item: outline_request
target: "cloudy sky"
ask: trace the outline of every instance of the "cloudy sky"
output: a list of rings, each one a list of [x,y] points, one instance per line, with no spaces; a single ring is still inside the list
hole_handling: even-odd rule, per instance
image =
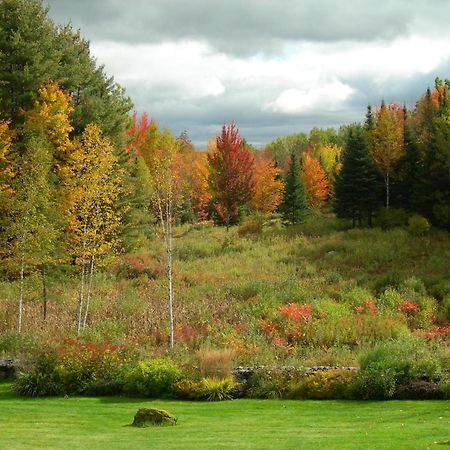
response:
[[[208,138],[219,132],[222,123],[235,120],[245,138],[254,145],[262,145],[279,136],[309,130],[314,126],[331,127],[363,119],[367,104],[395,100],[412,105],[437,76],[450,78],[450,2],[446,0],[192,0],[44,0],[50,7],[50,16],[58,23],[72,22],[91,43],[91,51],[114,79],[126,88],[138,112],[146,111],[164,127],[170,127],[177,134],[186,129],[196,145],[204,145]]]

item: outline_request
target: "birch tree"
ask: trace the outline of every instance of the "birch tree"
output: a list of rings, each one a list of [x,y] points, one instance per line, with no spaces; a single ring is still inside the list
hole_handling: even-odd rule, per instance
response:
[[[169,323],[169,342],[170,348],[174,348],[174,312],[173,267],[173,228],[176,217],[176,206],[180,199],[179,167],[177,164],[180,146],[180,141],[175,138],[169,130],[161,132],[154,123],[148,131],[145,141],[141,148],[142,156],[149,169],[152,187],[152,193],[151,200],[160,225],[165,249],[167,282],[167,296]]]

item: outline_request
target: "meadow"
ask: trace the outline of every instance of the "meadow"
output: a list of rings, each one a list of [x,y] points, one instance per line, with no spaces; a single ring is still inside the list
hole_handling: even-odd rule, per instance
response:
[[[327,215],[311,217],[305,224],[284,227],[276,219],[257,227],[251,221],[227,231],[211,224],[185,225],[176,229],[174,246],[175,320],[175,350],[171,355],[182,361],[191,360],[192,352],[201,348],[231,348],[235,353],[235,363],[246,365],[289,363],[305,365],[357,365],[358,354],[378,342],[408,336],[420,337],[446,368],[450,366],[447,325],[450,315],[450,238],[447,232],[433,228],[427,235],[413,235],[405,228],[351,229],[348,223]],[[157,235],[146,251],[124,255],[95,275],[89,321],[81,339],[91,342],[109,342],[136,346],[144,354],[166,354],[168,333],[164,252]],[[0,355],[14,357],[41,343],[75,336],[75,327],[78,278],[71,266],[47,274],[48,316],[43,321],[42,282],[39,273],[29,274],[25,281],[23,332],[19,337],[14,331],[17,305],[18,283],[14,281],[0,282],[0,305],[4,313],[0,319]]]

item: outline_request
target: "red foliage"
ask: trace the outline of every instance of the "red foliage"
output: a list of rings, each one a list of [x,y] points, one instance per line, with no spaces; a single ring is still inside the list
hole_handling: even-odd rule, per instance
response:
[[[215,151],[211,154],[207,155],[209,166],[209,173],[208,183],[216,205],[217,212],[228,226],[232,218],[237,215],[239,207],[244,205],[251,199],[254,187],[253,172],[255,161],[254,157],[248,148],[244,146],[235,123],[233,122],[228,126],[223,126],[221,135],[217,137]]]
[[[400,303],[399,307],[399,311],[404,314],[407,315],[414,315],[420,311],[420,306],[417,304],[409,300],[404,300]]]
[[[233,327],[237,332],[241,332],[243,330],[249,330],[250,326],[250,324],[249,323],[245,323],[239,322],[235,324],[234,323]]]
[[[126,152],[135,155],[139,155],[141,152],[141,147],[146,138],[146,134],[148,130],[154,123],[153,119],[149,120],[146,112],[143,113],[139,119],[138,118],[136,110],[133,114],[132,123],[128,130],[127,135],[129,140],[126,147]]]
[[[364,301],[364,303],[355,307],[355,312],[362,314],[376,315],[377,313],[377,308],[375,303],[373,299],[368,299]]]
[[[278,308],[281,315],[296,322],[306,321],[312,316],[313,308],[314,308],[312,304],[307,304],[289,303],[288,305]]]

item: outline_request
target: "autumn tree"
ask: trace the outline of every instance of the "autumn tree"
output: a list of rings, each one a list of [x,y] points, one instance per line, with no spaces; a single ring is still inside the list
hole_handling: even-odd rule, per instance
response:
[[[328,198],[328,183],[327,176],[319,161],[313,158],[306,156],[302,162],[301,179],[307,195],[309,206],[316,209],[321,207]]]
[[[281,205],[281,211],[284,219],[290,223],[295,224],[303,221],[308,213],[308,203],[304,187],[300,177],[300,167],[296,153],[292,153],[290,159],[290,164],[288,173],[286,178],[284,195],[282,204]]]
[[[91,296],[92,281],[96,263],[104,257],[116,251],[120,245],[118,238],[121,219],[121,215],[115,206],[120,193],[121,187],[120,169],[110,141],[104,136],[97,125],[92,124],[87,126],[80,140],[76,142],[72,157],[71,177],[67,180],[68,228],[71,252],[80,266],[80,285],[78,298],[77,321],[77,334],[86,326]],[[88,276],[88,282],[86,287],[86,276]]]
[[[174,320],[173,262],[173,229],[176,216],[176,206],[179,199],[179,175],[177,163],[177,158],[180,146],[180,142],[167,130],[161,132],[156,124],[152,124],[148,131],[141,149],[142,156],[149,170],[152,189],[151,200],[160,225],[165,249],[166,259],[167,289],[167,295],[169,322],[169,347],[174,348]]]
[[[217,212],[221,218],[225,223],[228,230],[232,219],[238,215],[239,207],[244,206],[251,199],[254,187],[253,176],[253,171],[255,164],[255,160],[249,149],[242,145],[242,139],[234,121],[229,125],[224,125],[222,129],[221,135],[217,137],[217,150],[207,156],[209,165],[209,172],[208,183]]]
[[[281,171],[275,164],[273,160],[263,158],[256,163],[253,175],[254,188],[252,197],[250,201],[250,207],[254,210],[264,214],[269,214],[277,210],[283,199],[284,187],[284,182],[280,177]]]
[[[403,132],[403,112],[402,107],[396,104],[391,104],[387,107],[383,103],[376,116],[375,126],[371,132],[369,141],[370,149],[377,167],[385,182],[385,204],[388,209],[390,205],[390,199],[391,177],[395,168],[402,156],[404,151]]]

